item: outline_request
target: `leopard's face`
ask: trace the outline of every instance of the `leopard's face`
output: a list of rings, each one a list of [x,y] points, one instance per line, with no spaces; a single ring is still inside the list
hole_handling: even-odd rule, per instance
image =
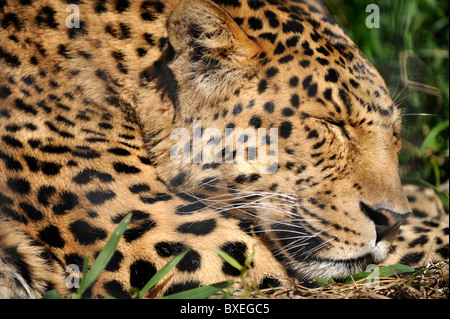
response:
[[[219,6],[199,2],[198,9],[179,6],[172,15],[168,24],[170,47],[165,59],[156,65],[159,74],[166,74],[156,80],[162,99],[176,106],[160,112],[167,126],[146,136],[160,176],[172,189],[193,193],[208,193],[206,203],[222,212],[255,216],[260,227],[266,232],[275,253],[302,277],[328,276],[344,277],[362,269],[365,265],[384,259],[394,235],[409,213],[409,207],[399,179],[397,155],[400,149],[399,134],[401,123],[400,115],[380,75],[339,27],[317,15],[305,17],[295,10],[287,13],[271,7],[276,14],[258,18],[266,30],[242,23],[239,27]],[[273,41],[267,41],[264,30],[277,35]],[[234,18],[238,16],[237,9],[230,8]],[[236,143],[228,144],[234,136]]]

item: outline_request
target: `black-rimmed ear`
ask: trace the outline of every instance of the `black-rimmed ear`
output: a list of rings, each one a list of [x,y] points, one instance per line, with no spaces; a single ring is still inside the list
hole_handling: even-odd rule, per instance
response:
[[[209,0],[182,0],[168,19],[168,32],[169,40],[175,52],[174,66],[179,70],[179,75],[183,77],[183,81],[193,88],[207,100],[214,99],[226,90],[233,90],[240,86],[245,79],[250,77],[254,74],[258,56],[260,52],[259,46],[249,38],[225,10]]]

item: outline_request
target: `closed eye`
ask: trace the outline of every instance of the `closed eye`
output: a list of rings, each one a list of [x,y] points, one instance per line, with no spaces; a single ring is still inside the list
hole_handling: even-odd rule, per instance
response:
[[[345,128],[345,124],[343,121],[337,122],[329,119],[323,118],[321,119],[326,122],[328,122],[327,123],[337,127],[341,130],[341,132],[346,138],[350,140],[351,139],[349,133]]]

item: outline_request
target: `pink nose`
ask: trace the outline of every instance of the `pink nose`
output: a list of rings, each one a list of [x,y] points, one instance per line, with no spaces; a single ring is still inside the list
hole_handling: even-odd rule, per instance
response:
[[[365,204],[361,203],[361,207],[362,209],[374,223],[377,236],[377,243],[405,222],[407,218],[410,214],[410,212],[404,213],[397,213],[388,209],[384,208],[379,208],[374,210]]]

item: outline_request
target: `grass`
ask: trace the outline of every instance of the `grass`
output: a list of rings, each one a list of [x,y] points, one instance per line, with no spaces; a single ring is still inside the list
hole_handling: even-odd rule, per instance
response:
[[[411,272],[400,274],[393,273],[391,276],[380,277],[376,284],[366,283],[364,278],[352,282],[350,277],[343,282],[330,281],[325,283],[323,281],[319,287],[309,287],[300,282],[293,282],[292,287],[276,289],[271,293],[270,297],[274,299],[373,299],[448,299],[449,293],[449,281],[448,262],[443,261],[435,265],[430,265],[415,269]]]
[[[376,268],[376,270],[367,270],[349,277],[341,281],[329,280],[317,277],[313,282],[314,286],[293,280],[287,287],[273,288],[262,290],[258,288],[249,275],[254,256],[254,252],[248,256],[243,265],[231,256],[220,250],[214,250],[229,264],[240,271],[240,282],[234,285],[234,280],[228,280],[210,285],[203,286],[167,296],[162,297],[162,299],[200,299],[209,298],[216,299],[269,298],[274,299],[287,298],[291,299],[312,298],[397,298],[448,298],[449,282],[448,263],[442,262],[437,265],[433,265],[416,269],[403,265],[394,265]],[[112,234],[91,267],[89,269],[89,254],[85,257],[80,286],[76,292],[64,297],[68,299],[80,299],[85,291],[92,285],[107,265],[114,253],[119,241],[130,221],[131,213],[121,221]],[[131,289],[129,293],[131,298],[140,299],[173,268],[179,263],[189,250],[188,248],[174,257],[154,275],[142,289]],[[54,289],[44,294],[43,299],[62,299],[61,294]],[[110,296],[103,296],[107,299],[114,299]]]
[[[399,157],[400,171],[403,182],[426,185],[433,184],[437,190],[441,184],[449,179],[449,57],[449,2],[444,0],[373,0],[369,2],[365,0],[325,0],[337,22],[347,30],[350,36],[380,72],[384,78],[394,100],[403,113],[403,129],[402,133],[403,149]],[[367,4],[376,4],[380,10],[380,28],[367,28],[366,19],[369,14],[365,12]],[[448,204],[448,192],[445,196]]]

